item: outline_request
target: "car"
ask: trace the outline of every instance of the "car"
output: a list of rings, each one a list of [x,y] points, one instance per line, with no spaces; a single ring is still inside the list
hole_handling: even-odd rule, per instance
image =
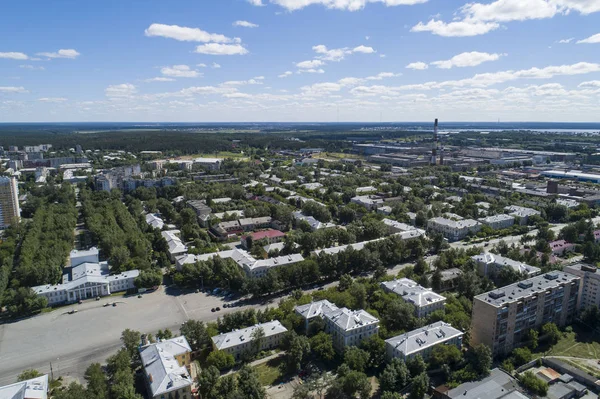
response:
[[[116,301],[115,303],[112,304],[113,307],[116,307],[117,305]]]
[[[142,295],[140,294],[136,297],[141,298],[142,298]]]
[[[111,305],[111,303],[106,303],[102,306],[105,307],[107,307]]]
[[[221,310],[220,307],[216,307],[216,311],[220,311]]]
[[[214,295],[218,294],[221,290],[220,288],[215,288],[212,292],[213,296]]]
[[[72,314],[77,313],[77,310],[76,309],[72,309],[72,310],[68,312],[68,314]]]
[[[211,308],[211,312],[215,312],[215,308]]]

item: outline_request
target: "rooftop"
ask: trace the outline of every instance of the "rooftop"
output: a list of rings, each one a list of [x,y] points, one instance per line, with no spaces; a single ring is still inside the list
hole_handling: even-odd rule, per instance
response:
[[[414,281],[407,278],[403,278],[395,280],[381,283],[381,287],[390,292],[392,292],[402,297],[406,301],[411,303],[417,307],[427,306],[431,304],[446,301],[445,297],[434,292],[430,289],[421,286]]]
[[[346,308],[342,308],[340,309],[334,310],[328,313],[324,313],[325,318],[329,320],[345,331],[348,331],[368,325],[378,325],[379,320],[365,311],[363,310],[350,310]]]
[[[475,299],[485,302],[497,307],[501,307],[505,304],[513,302],[544,291],[548,289],[559,287],[562,284],[570,283],[579,279],[579,277],[563,272],[554,271],[538,276],[534,277],[485,293],[475,296]]]
[[[499,215],[488,216],[488,217],[478,219],[480,222],[485,223],[492,223],[497,222],[510,220],[514,220],[514,217],[510,215],[502,214],[497,214]]]
[[[485,252],[478,255],[473,256],[472,258],[475,262],[480,263],[491,265],[498,267],[508,267],[512,268],[515,272],[524,273],[528,275],[536,275],[540,273],[541,269],[533,266],[504,257],[500,255]]]
[[[5,386],[0,387],[0,399],[48,399],[48,375],[43,375],[43,376],[28,380],[19,382]]]
[[[452,228],[469,228],[474,227],[480,224],[478,221],[471,219],[465,219],[456,221],[454,220],[448,219],[441,217],[436,217],[429,220],[429,222],[436,224],[448,226]]]
[[[454,328],[449,324],[442,321],[437,322],[386,340],[386,344],[391,346],[403,353],[406,357],[432,346],[443,343],[463,335],[463,332]]]
[[[528,398],[517,390],[519,386],[517,380],[499,368],[492,369],[489,376],[479,381],[468,382],[446,392],[446,396],[452,399],[495,399],[504,398],[513,393],[517,394],[515,398]]]
[[[270,322],[259,324],[243,329],[236,330],[218,335],[211,338],[214,344],[218,350],[234,347],[244,343],[251,342],[253,339],[253,334],[257,329],[262,328],[265,337],[267,337],[278,334],[284,333],[288,331],[279,321],[275,320]]]
[[[163,341],[140,348],[140,357],[150,385],[150,389],[152,393],[152,397],[183,388],[192,384],[192,379],[186,367],[179,364],[175,357],[184,353],[191,352],[191,349],[185,337],[182,336]]]
[[[320,300],[322,301],[313,302],[309,304],[298,306],[295,307],[295,311],[305,319],[310,319],[314,317],[321,316],[326,313],[333,311],[338,310],[337,306],[327,300]]]

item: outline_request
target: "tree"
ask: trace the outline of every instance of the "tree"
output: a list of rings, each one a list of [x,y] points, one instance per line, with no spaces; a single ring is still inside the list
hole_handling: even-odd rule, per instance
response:
[[[51,397],[54,399],[75,399],[86,398],[90,397],[89,394],[83,386],[75,382],[73,382],[67,386],[66,389],[59,391]]]
[[[108,399],[108,390],[107,379],[102,367],[99,363],[92,363],[86,370],[85,375],[85,379],[87,383],[87,387],[88,395],[87,397],[95,399]]]
[[[218,379],[213,391],[214,396],[202,399],[221,398],[239,398],[239,395],[236,395],[237,385],[237,379],[235,374],[229,374],[231,375],[226,375]]]
[[[417,355],[411,358],[406,361],[406,365],[409,371],[411,376],[417,376],[422,373],[427,369],[427,366],[421,355]]]
[[[490,368],[492,364],[492,354],[491,349],[487,346],[483,344],[480,344],[473,347],[469,353],[469,360],[470,364],[475,372],[482,376],[486,376],[489,374]]]
[[[348,289],[352,286],[353,281],[352,277],[348,274],[343,274],[340,278],[338,286],[338,290],[343,291],[347,290]]]
[[[539,333],[538,331],[534,329],[530,329],[527,336],[530,343],[529,345],[532,350],[534,350],[538,347],[539,343]]]
[[[162,284],[163,276],[162,272],[159,270],[142,270],[139,276],[135,279],[134,283],[137,288],[149,288],[153,287],[158,286]]]
[[[420,399],[424,398],[424,397],[427,392],[429,388],[429,379],[428,375],[424,372],[423,372],[418,375],[412,380],[412,385],[409,397],[409,399]]]
[[[407,385],[410,375],[407,367],[404,361],[395,357],[386,367],[380,376],[380,385],[383,392],[389,391],[390,392],[399,392]]]
[[[259,380],[256,371],[252,368],[246,365],[239,370],[238,375],[238,389],[242,397],[246,399],[262,399],[266,398],[266,392]]]
[[[421,257],[416,261],[414,268],[415,275],[416,274],[420,276],[426,274],[429,270],[429,266],[425,260]]]
[[[265,336],[265,332],[263,328],[259,327],[254,329],[250,336],[252,341],[252,350],[254,354],[258,354],[260,351],[262,347],[264,340]]]
[[[173,334],[170,329],[165,329],[164,331],[160,330],[157,332],[156,337],[161,340],[167,340],[173,338]]]
[[[360,347],[369,354],[368,368],[378,369],[383,365],[385,361],[386,350],[385,345],[385,341],[377,335],[371,337],[362,341]]]
[[[335,351],[333,347],[333,340],[331,335],[321,331],[317,334],[310,338],[310,345],[312,352],[325,361],[330,361],[334,359],[335,355]]]
[[[19,374],[17,378],[18,381],[24,381],[36,378],[42,376],[42,372],[41,374],[38,370],[32,369],[26,369]]]
[[[208,366],[212,366],[220,370],[224,370],[232,368],[235,364],[235,360],[233,355],[219,350],[211,352],[207,358],[206,362]]]
[[[581,316],[581,320],[591,328],[597,328],[600,324],[600,309],[595,305],[586,308],[582,311]]]
[[[346,349],[344,353],[344,363],[347,364],[350,369],[362,372],[366,369],[369,361],[369,353],[355,346],[351,346]]]
[[[354,398],[358,395],[359,399],[366,399],[370,397],[371,385],[367,376],[363,373],[355,370],[351,370],[346,364],[342,364],[338,369],[336,378],[328,390],[326,397],[329,398]]]
[[[133,359],[139,357],[138,347],[141,341],[141,332],[129,329],[127,329],[122,332],[121,336],[121,340],[130,357]]]
[[[462,358],[462,352],[454,345],[438,345],[433,348],[429,361],[433,366],[440,367],[445,364],[451,365],[459,362]]]
[[[385,391],[381,396],[380,399],[401,399],[404,397],[400,394],[401,393]]]
[[[556,324],[552,323],[547,323],[542,326],[542,333],[546,338],[549,342],[551,346],[555,344],[559,341],[562,336],[562,335]]]
[[[520,375],[518,378],[522,385],[528,390],[540,396],[546,396],[548,389],[548,384],[535,376],[535,375],[532,371],[528,370]]]
[[[207,399],[215,397],[215,388],[218,381],[220,377],[220,372],[214,365],[209,367],[203,368],[198,378],[199,391],[202,399]]]
[[[309,339],[305,336],[299,335],[292,332],[289,338],[289,343],[287,351],[286,361],[288,366],[288,370],[294,372],[298,372],[306,364],[307,360],[311,353],[311,348]]]
[[[180,331],[183,336],[185,336],[193,351],[196,351],[205,347],[209,344],[210,338],[206,330],[206,326],[202,321],[196,320],[188,320],[181,326]]]
[[[431,285],[434,291],[438,291],[441,290],[442,286],[442,275],[440,271],[436,267],[436,269],[432,276],[431,281]]]
[[[524,347],[522,348],[515,348],[512,353],[512,358],[514,359],[513,364],[518,367],[527,363],[531,361],[532,359],[532,354],[531,352],[528,348]]]
[[[39,296],[30,288],[20,287],[15,289],[10,289],[5,292],[2,302],[7,308],[7,310],[11,317],[17,317],[28,316],[39,312],[47,306],[47,299],[43,296]]]

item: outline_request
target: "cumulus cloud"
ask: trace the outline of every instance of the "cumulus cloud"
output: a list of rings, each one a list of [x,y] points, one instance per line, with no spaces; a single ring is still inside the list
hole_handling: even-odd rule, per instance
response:
[[[383,72],[380,73],[376,75],[367,77],[366,80],[383,80],[384,78],[388,78],[400,76],[402,75],[401,73]]]
[[[196,70],[192,70],[189,66],[185,65],[173,65],[175,66],[165,67],[161,68],[161,73],[166,76],[174,77],[191,78],[195,78],[203,75]]]
[[[352,52],[357,53],[371,54],[376,52],[373,48],[368,46],[361,45],[357,47],[355,47],[352,51]]]
[[[577,86],[580,88],[600,88],[600,81],[598,80],[594,80],[596,81],[589,81],[583,82]]]
[[[293,75],[293,72],[289,71],[287,71],[282,74],[278,75],[279,78],[285,78],[290,76]]]
[[[210,33],[197,28],[184,27],[176,25],[169,25],[153,23],[145,30],[145,35],[149,37],[161,37],[173,39],[180,41],[202,42],[207,43],[211,42],[218,43],[223,43],[240,42],[238,38],[233,39],[221,34]]]
[[[221,84],[224,86],[233,86],[252,85],[259,85],[263,84],[262,80],[264,80],[264,77],[260,76],[252,79],[240,81],[227,81]]]
[[[414,62],[409,64],[405,67],[408,69],[419,70],[423,70],[428,69],[428,64],[423,62]]]
[[[247,0],[249,3],[255,6],[263,6],[266,5],[262,3],[262,0]]]
[[[238,27],[254,28],[258,28],[259,26],[258,24],[250,23],[252,22],[242,20],[238,20],[233,23],[233,26]]]
[[[321,68],[312,68],[308,69],[300,69],[296,72],[300,74],[304,73],[321,74],[325,73],[325,71]]]
[[[215,62],[213,62],[211,66],[213,69],[217,69],[221,68],[221,65]]]
[[[0,93],[28,93],[28,91],[23,87],[12,87],[0,86]]]
[[[573,38],[569,38],[567,39],[562,39],[557,42],[557,43],[562,44],[566,44],[570,43],[575,39]]]
[[[212,43],[208,43],[203,45],[197,46],[195,52],[197,53],[211,55],[244,55],[250,53],[243,45],[239,44],[230,44]]]
[[[113,85],[108,86],[105,90],[106,96],[111,97],[119,98],[120,97],[130,97],[134,95],[137,91],[136,87],[132,84],[128,83]]]
[[[80,54],[80,53],[73,49],[61,49],[56,52],[45,52],[37,53],[37,55],[49,58],[62,58],[73,59],[77,58]]]
[[[176,80],[172,78],[162,77],[153,77],[155,78],[146,79],[145,82],[169,82],[174,81]]]
[[[313,46],[313,50],[318,54],[319,54],[316,58],[320,60],[338,62],[344,59],[348,55],[355,53],[371,54],[377,52],[372,47],[361,45],[351,49],[347,47],[334,49],[328,49],[327,46],[321,44],[319,45]]]
[[[500,27],[499,23],[491,22],[463,21],[458,21],[447,23],[440,20],[431,19],[428,23],[419,22],[418,24],[411,28],[411,32],[430,32],[436,35],[448,37],[462,37],[475,36],[485,34]]]
[[[52,103],[60,103],[68,101],[67,98],[59,97],[45,97],[44,98],[40,98],[37,100],[41,102]]]
[[[5,59],[22,60],[26,60],[29,58],[26,54],[19,52],[0,52],[0,59]]]
[[[303,61],[296,64],[297,67],[301,69],[313,69],[317,67],[323,66],[325,64],[323,61],[319,60],[309,60],[307,61]]]
[[[600,43],[600,33],[599,33],[582,40],[577,41],[578,44],[595,44]]]
[[[439,67],[437,68],[446,69],[450,69],[454,67],[471,67],[479,65],[485,62],[494,61],[498,60],[503,54],[492,53],[494,54],[482,52],[472,51],[474,52],[465,52],[457,55],[448,60],[436,61],[430,64]]]
[[[279,5],[289,11],[295,11],[311,5],[321,5],[327,8],[352,11],[357,11],[365,7],[369,3],[381,3],[387,6],[413,5],[426,3],[429,0],[270,0],[271,3]],[[248,0],[251,4],[260,6],[264,5],[261,0]]]

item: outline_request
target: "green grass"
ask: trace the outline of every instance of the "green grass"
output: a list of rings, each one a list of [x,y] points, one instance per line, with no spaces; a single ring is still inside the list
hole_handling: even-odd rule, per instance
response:
[[[536,357],[545,356],[564,356],[588,359],[596,359],[600,358],[600,343],[594,340],[592,336],[584,331],[579,330],[578,332],[564,333],[563,337],[549,350],[536,353]]]
[[[264,386],[269,386],[273,385],[280,380],[283,376],[280,369],[283,360],[280,356],[279,358],[272,359],[265,363],[258,365],[254,367],[257,372],[260,383]]]

